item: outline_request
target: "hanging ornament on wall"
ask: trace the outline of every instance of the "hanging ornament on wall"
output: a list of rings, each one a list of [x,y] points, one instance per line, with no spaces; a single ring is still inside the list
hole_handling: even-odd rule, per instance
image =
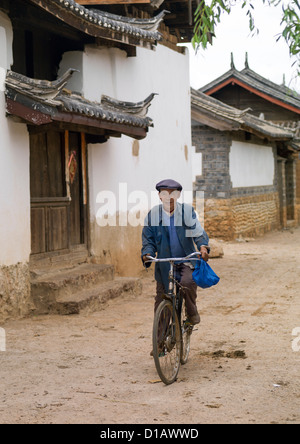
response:
[[[70,183],[73,184],[76,175],[77,169],[76,151],[73,151],[70,153],[68,167],[69,167],[69,171]]]

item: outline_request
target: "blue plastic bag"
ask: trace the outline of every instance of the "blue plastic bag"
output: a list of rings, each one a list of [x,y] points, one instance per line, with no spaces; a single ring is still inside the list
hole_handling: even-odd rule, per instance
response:
[[[197,285],[198,286],[202,288],[209,288],[217,284],[220,280],[220,279],[212,269],[209,265],[208,263],[203,260],[199,261],[197,261],[195,268],[195,269],[192,276],[194,281]]]

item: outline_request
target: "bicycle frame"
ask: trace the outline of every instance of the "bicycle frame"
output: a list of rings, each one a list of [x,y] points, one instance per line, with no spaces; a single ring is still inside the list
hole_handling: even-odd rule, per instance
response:
[[[191,260],[201,260],[201,253],[199,252],[195,252],[185,257],[177,258],[166,258],[158,259],[153,257],[149,255],[145,255],[150,259],[144,262],[146,263],[151,262],[158,263],[165,262],[169,262],[170,264],[169,279],[169,284],[168,295],[169,295],[173,294],[174,290],[174,268],[175,262],[179,262],[181,263],[188,262]]]
[[[181,284],[175,280],[174,272],[177,262],[182,263],[192,260],[200,260],[201,253],[195,252],[188,256],[183,258],[167,258],[157,259],[147,255],[148,260],[146,262],[170,262],[168,291],[164,297],[165,301],[161,302],[154,316],[153,333],[153,355],[157,371],[162,380],[166,384],[171,384],[176,380],[180,366],[180,364],[184,364],[187,362],[189,350],[189,338],[192,331],[193,327],[188,324],[187,329],[183,326],[182,305],[180,290]],[[168,332],[167,336],[160,338],[160,322],[164,322],[167,318]],[[175,349],[175,356],[172,356]],[[162,347],[160,352],[159,347]]]
[[[175,322],[175,312],[179,310],[177,305],[176,307],[176,302],[178,306],[178,300],[176,297],[175,288],[175,285],[176,287],[174,276],[174,269],[175,265],[174,261],[170,261],[169,281],[168,297],[170,297],[172,301],[173,308],[172,313],[172,336],[174,336]]]
[[[173,305],[172,318],[172,326],[173,332],[175,327],[175,313],[178,312],[178,306],[176,306],[176,302],[178,304],[179,300],[176,298],[177,294],[175,291],[175,286],[177,283],[174,277],[174,269],[176,265],[175,263],[178,262],[182,263],[187,262],[191,260],[201,260],[201,252],[195,252],[185,257],[177,258],[167,258],[157,259],[152,257],[148,255],[149,261],[144,262],[153,262],[157,263],[162,262],[170,262],[169,279],[169,285],[167,297],[171,300]]]

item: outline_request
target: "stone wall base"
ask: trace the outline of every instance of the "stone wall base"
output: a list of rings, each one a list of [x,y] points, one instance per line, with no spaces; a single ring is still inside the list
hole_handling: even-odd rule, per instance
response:
[[[29,265],[20,263],[9,266],[0,266],[0,321],[2,322],[8,319],[22,317],[27,315],[35,308],[31,299],[30,278]]]
[[[271,193],[259,195],[233,198],[231,199],[207,199],[205,202],[205,229],[210,237],[221,238],[225,240],[231,240],[241,237],[254,237],[262,235],[269,231],[280,228],[279,200],[278,193]]]

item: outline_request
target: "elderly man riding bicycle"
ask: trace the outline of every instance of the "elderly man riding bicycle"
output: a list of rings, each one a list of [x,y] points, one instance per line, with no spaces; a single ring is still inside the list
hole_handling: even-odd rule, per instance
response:
[[[177,258],[181,257],[185,257],[196,251],[195,244],[204,260],[208,262],[209,254],[209,238],[197,218],[195,211],[190,205],[177,203],[183,187],[177,182],[170,179],[159,182],[156,186],[162,204],[153,208],[146,217],[142,235],[142,259],[145,267],[149,267],[152,263],[147,262],[147,256],[156,257],[160,259],[173,257]],[[192,260],[188,263],[180,263],[176,265],[175,277],[183,289],[183,295],[186,305],[188,320],[194,326],[200,322],[200,317],[198,312],[196,303],[197,295],[197,285],[193,280],[192,275],[194,268],[194,263]],[[155,263],[155,278],[157,282],[157,291],[155,301],[155,312],[163,299],[162,296],[168,292],[168,281],[170,265],[168,262]]]

